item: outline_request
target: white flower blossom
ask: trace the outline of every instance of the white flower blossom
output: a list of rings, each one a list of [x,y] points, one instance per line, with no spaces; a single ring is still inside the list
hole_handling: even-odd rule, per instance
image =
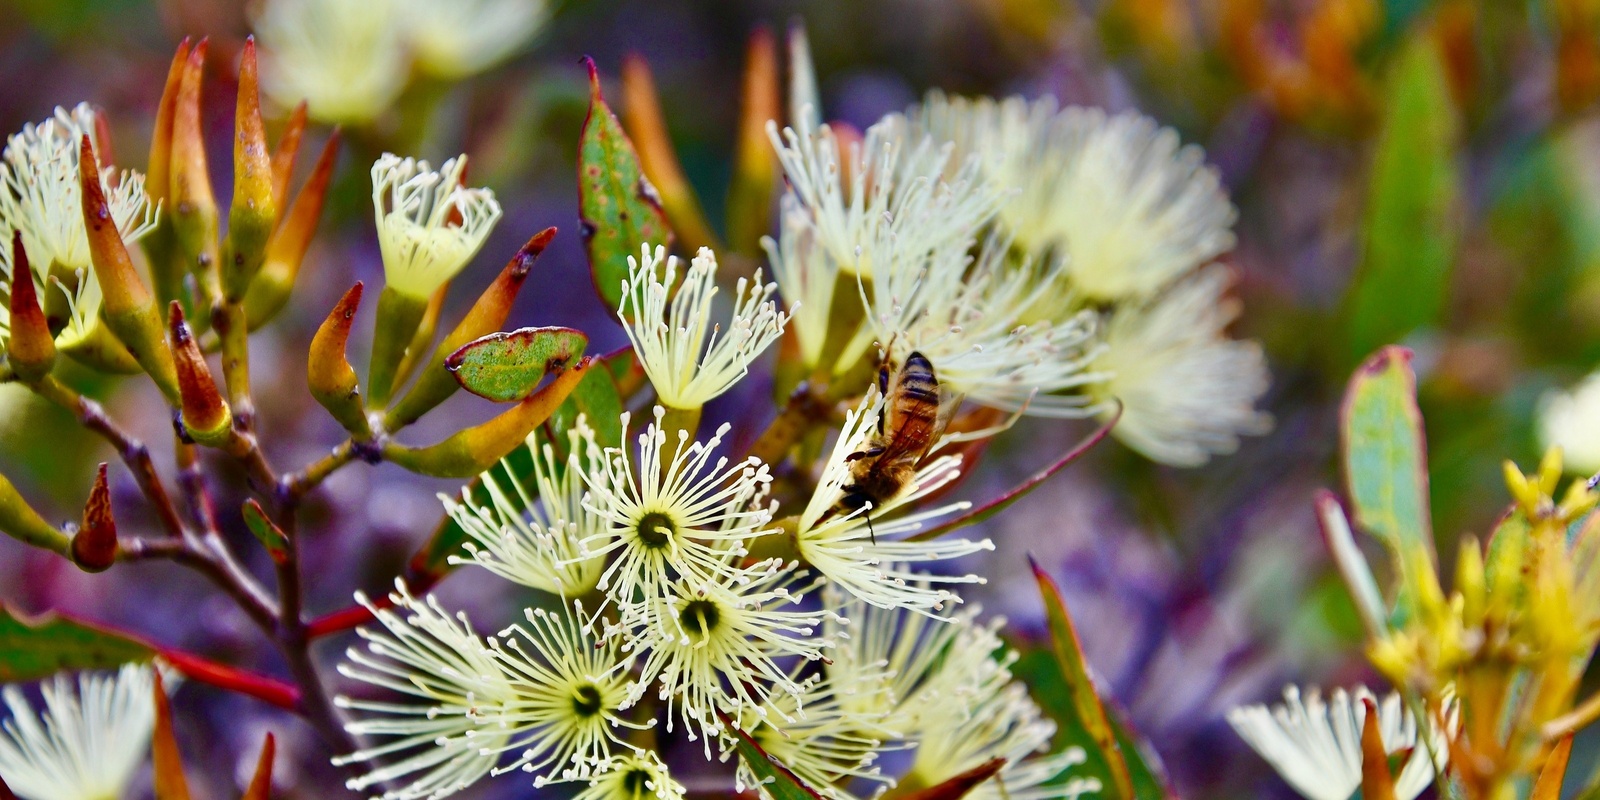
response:
[[[400,8],[409,42],[422,69],[440,78],[454,80],[478,73],[509,57],[535,35],[548,18],[549,8],[545,0],[402,0]]]
[[[84,102],[69,111],[58,106],[53,117],[37,124],[26,124],[20,133],[9,135],[0,169],[0,218],[5,226],[20,232],[38,285],[50,274],[69,281],[77,270],[88,270],[91,265],[88,238],[83,218],[79,168],[81,139],[87,135],[93,140],[95,131],[95,112]],[[112,219],[125,242],[131,245],[154,228],[160,208],[145,195],[143,175],[128,170],[119,174],[109,166],[101,164],[103,184]],[[8,237],[5,248],[12,246]]]
[[[957,152],[980,161],[983,175],[997,185],[1021,191],[999,211],[1002,224],[1024,249],[1038,258],[1052,251],[1063,256],[1075,290],[1095,301],[1145,297],[1232,247],[1234,238],[1230,228],[1236,217],[1215,169],[1206,166],[1201,148],[1181,145],[1177,133],[1136,112],[1110,115],[1099,109],[1078,107],[1060,108],[1048,97],[1029,103],[1017,97],[1003,101],[954,99],[935,93],[911,113],[915,130],[955,144]]]
[[[339,670],[344,676],[421,700],[411,703],[338,697],[337,705],[364,713],[363,717],[347,723],[346,728],[355,735],[384,737],[387,742],[333,759],[336,765],[373,761],[377,764],[368,774],[347,781],[347,788],[360,792],[374,786],[410,781],[382,793],[381,800],[433,800],[451,795],[475,783],[494,768],[498,753],[506,747],[512,731],[485,724],[492,710],[514,704],[518,693],[484,640],[473,631],[464,614],[451,615],[433,598],[415,599],[398,580],[392,598],[396,610],[378,608],[360,593],[356,598],[372,612],[385,631],[357,629],[368,649],[350,648]]]
[[[762,502],[771,479],[768,467],[753,457],[731,464],[726,456],[710,459],[732,426],[724,423],[709,441],[688,443],[686,433],[678,430],[678,445],[664,462],[668,433],[661,425],[664,409],[657,405],[654,422],[638,436],[638,459],[630,457],[630,448],[607,448],[602,454],[591,437],[585,445],[593,450],[580,474],[590,491],[584,505],[608,526],[579,543],[582,558],[615,555],[597,583],[623,608],[639,605],[648,613],[668,594],[668,586],[678,575],[708,580],[734,572],[726,557],[745,554],[745,541],[768,533],[773,509]],[[627,430],[629,415],[623,414],[622,429]],[[656,627],[668,625],[664,619]]]
[[[645,752],[619,756],[603,764],[587,788],[575,795],[573,800],[685,800],[686,789],[671,777],[666,766],[654,752]]]
[[[489,189],[464,187],[461,183],[468,161],[465,155],[449,159],[435,172],[427,162],[385,153],[372,166],[373,202],[387,286],[414,299],[425,300],[463,269],[478,251],[501,215],[501,208]]]
[[[1216,264],[1176,284],[1146,303],[1121,306],[1111,312],[1106,328],[1106,349],[1093,366],[1112,375],[1109,381],[1092,389],[1108,403],[1113,397],[1123,403],[1123,413],[1112,434],[1153,460],[1179,466],[1199,466],[1215,454],[1231,453],[1237,448],[1240,436],[1266,433],[1272,417],[1253,408],[1271,380],[1258,342],[1228,339],[1225,329],[1238,313],[1238,303],[1223,297],[1230,280],[1228,269]]]
[[[640,697],[653,682],[667,709],[667,731],[674,731],[674,717],[680,717],[690,740],[703,737],[706,757],[711,756],[711,743],[728,732],[717,711],[739,720],[747,710],[762,718],[773,712],[791,723],[795,715],[771,702],[782,692],[800,698],[806,687],[779,664],[784,659],[820,660],[832,641],[815,633],[824,621],[836,615],[828,610],[804,610],[798,606],[808,587],[791,588],[797,577],[792,567],[770,560],[737,569],[731,564],[712,579],[679,578],[661,595],[625,610],[621,625],[628,633],[624,649],[637,648],[643,653],[641,675],[635,691]]]
[[[992,541],[942,538],[924,542],[907,542],[896,538],[921,529],[923,524],[971,507],[965,500],[903,514],[895,512],[912,506],[959,477],[960,458],[952,455],[936,456],[917,469],[900,494],[864,508],[845,511],[838,507],[852,478],[850,455],[862,451],[875,432],[883,408],[884,398],[873,387],[859,406],[848,414],[816,488],[799,519],[795,540],[800,553],[808,564],[848,593],[879,607],[901,607],[925,611],[941,608],[947,600],[960,600],[948,590],[928,585],[928,581],[947,583],[982,583],[980,576],[928,576],[913,572],[910,565],[953,558],[993,548]]]
[[[112,674],[81,673],[75,678],[59,674],[42,686],[44,706],[42,713],[31,707],[17,686],[6,686],[3,695],[9,718],[0,723],[0,775],[21,800],[117,800],[125,795],[130,779],[145,760],[155,719],[153,667],[129,664]]]
[[[701,248],[677,286],[679,259],[665,256],[665,247],[644,245],[639,259],[629,256],[629,278],[623,283],[623,296],[618,312],[641,365],[663,404],[676,409],[696,409],[728,390],[748,373],[749,364],[780,336],[789,318],[769,299],[777,285],[763,284],[759,270],[751,281],[741,277],[734,292],[734,311],[726,330],[709,322],[716,289],[717,262],[710,248]]]
[[[1365,703],[1370,700],[1376,706],[1384,750],[1390,754],[1411,751],[1395,780],[1395,795],[1400,800],[1412,800],[1433,783],[1436,770],[1443,770],[1448,760],[1448,731],[1456,726],[1457,708],[1452,699],[1443,711],[1444,727],[1431,722],[1421,727],[1396,692],[1379,700],[1363,685],[1350,692],[1337,688],[1326,701],[1316,688],[1303,694],[1298,687],[1290,686],[1284,689],[1284,703],[1275,706],[1255,705],[1236,708],[1228,713],[1228,722],[1298,793],[1311,800],[1347,800],[1360,785],[1362,777],[1362,733],[1367,714]]]
[[[502,664],[516,699],[485,712],[487,724],[513,733],[501,750],[522,752],[515,761],[494,771],[495,775],[517,769],[536,774],[535,788],[554,782],[589,778],[598,767],[612,758],[614,748],[633,749],[619,738],[619,728],[643,729],[651,726],[625,720],[621,713],[629,698],[629,680],[615,641],[597,642],[584,629],[581,605],[563,606],[558,613],[535,608],[526,611],[526,624],[512,625],[490,642],[493,656]]]
[[[836,659],[828,665],[825,679],[810,682],[801,696],[781,692],[772,699],[770,712],[761,716],[748,709],[739,721],[742,729],[769,755],[790,769],[805,784],[830,800],[848,800],[852,796],[839,786],[854,780],[874,782],[892,789],[896,779],[883,774],[876,762],[883,753],[907,747],[895,741],[900,735],[882,725],[888,711],[858,711],[863,692],[887,693],[890,677],[881,662],[864,672],[840,670]],[[736,788],[759,785],[758,775],[740,758]],[[825,622],[825,631],[845,628],[843,617]]]
[[[280,106],[291,107],[304,100],[312,117],[328,123],[362,124],[374,120],[398,98],[406,83],[409,67],[401,16],[403,0],[267,0],[253,22],[262,46],[262,87]]]
[[[1551,390],[1541,400],[1537,418],[1537,431],[1544,451],[1559,446],[1563,453],[1564,463],[1571,471],[1589,474],[1600,472],[1600,371],[1586,377],[1569,391]]]
[[[499,472],[492,470],[481,474],[481,485],[490,498],[489,505],[480,505],[465,491],[460,502],[441,494],[445,509],[472,539],[464,544],[469,557],[450,556],[450,564],[473,563],[518,584],[573,598],[596,587],[605,564],[603,557],[583,554],[578,543],[586,541],[597,548],[610,532],[603,518],[582,505],[586,487],[581,477],[592,454],[586,443],[590,435],[582,417],[568,434],[567,459],[558,459],[551,444],[539,445],[537,432],[528,436],[526,443],[533,470],[528,480],[518,480],[510,461],[503,461]]]

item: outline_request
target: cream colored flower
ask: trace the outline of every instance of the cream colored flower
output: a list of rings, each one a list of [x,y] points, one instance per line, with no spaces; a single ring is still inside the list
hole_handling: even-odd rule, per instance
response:
[[[1425,736],[1397,692],[1380,700],[1362,685],[1350,692],[1337,688],[1326,701],[1315,688],[1302,695],[1300,688],[1291,686],[1284,689],[1284,703],[1273,706],[1257,705],[1234,708],[1227,716],[1232,727],[1301,795],[1312,800],[1347,800],[1360,785],[1362,777],[1362,732],[1366,717],[1365,700],[1376,704],[1383,746],[1389,754],[1411,751],[1395,781],[1395,795],[1401,800],[1412,800],[1434,782],[1436,770],[1443,770],[1448,760],[1448,730],[1456,725],[1457,708],[1452,700],[1443,713],[1448,725],[1443,728],[1429,722]]]
[[[1588,474],[1600,473],[1600,371],[1586,377],[1569,391],[1551,390],[1541,400],[1537,418],[1537,429],[1543,451],[1560,446],[1565,464],[1570,471]]]
[[[386,153],[372,166],[373,202],[387,286],[414,299],[425,300],[464,268],[481,246],[501,216],[501,208],[490,189],[464,187],[461,182],[468,162],[465,155],[449,159],[435,172],[427,162]]]
[[[687,794],[685,788],[671,777],[666,766],[654,752],[647,751],[634,754],[619,756],[603,764],[587,788],[575,795],[573,800],[683,800]]]
[[[956,153],[975,157],[989,182],[1021,191],[999,211],[1002,224],[1025,250],[1039,258],[1054,250],[1063,256],[1075,290],[1093,301],[1145,297],[1232,247],[1234,240],[1230,227],[1237,216],[1214,169],[1206,166],[1200,148],[1181,145],[1176,132],[1134,112],[1110,115],[1100,109],[1073,107],[1058,110],[1053,97],[1028,103],[1017,97],[1003,101],[954,99],[935,93],[911,113],[913,129],[956,144]],[[1064,304],[1046,302],[1044,318],[1060,318]]]
[[[460,501],[440,495],[448,513],[472,539],[465,544],[469,557],[450,556],[450,564],[474,563],[512,582],[571,598],[579,596],[596,587],[605,564],[604,557],[583,555],[579,543],[587,541],[597,548],[609,531],[604,519],[584,507],[585,485],[581,477],[591,453],[583,417],[568,434],[568,458],[558,460],[550,443],[539,445],[537,432],[528,436],[526,443],[534,470],[527,480],[518,480],[508,461],[499,473],[493,469],[480,475],[481,485],[490,497],[489,505],[479,505],[467,491]]]
[[[253,23],[262,45],[262,84],[269,96],[282,107],[291,107],[304,100],[312,117],[328,123],[359,124],[369,123],[385,111],[401,93],[410,73],[401,0],[266,0]]]
[[[618,313],[641,364],[662,403],[675,409],[696,409],[728,390],[748,372],[749,364],[780,336],[789,318],[769,299],[777,285],[762,283],[759,270],[751,281],[741,277],[735,290],[733,316],[726,329],[709,321],[716,292],[717,259],[709,248],[702,247],[677,285],[679,259],[665,256],[665,247],[644,245],[639,259],[629,256],[630,273],[623,285],[623,296]]]
[[[904,542],[898,538],[921,529],[923,524],[971,507],[964,501],[901,514],[899,509],[915,507],[917,503],[960,476],[960,457],[938,455],[919,468],[899,494],[867,507],[848,511],[839,508],[847,486],[852,482],[850,456],[863,450],[876,430],[883,405],[883,397],[873,387],[858,408],[849,412],[816,488],[800,518],[795,538],[800,553],[809,565],[845,591],[879,608],[900,607],[928,612],[960,599],[947,589],[928,585],[930,580],[941,584],[985,582],[977,575],[927,576],[912,571],[912,565],[947,559],[993,549],[992,541],[942,538],[924,542]]]
[[[794,566],[768,561],[742,567],[732,563],[709,579],[679,578],[660,595],[625,609],[621,626],[627,633],[624,649],[639,648],[643,665],[636,692],[640,697],[652,684],[667,708],[667,732],[674,731],[674,717],[681,719],[690,740],[703,737],[706,756],[711,757],[711,743],[728,732],[718,712],[738,720],[748,711],[761,718],[774,713],[790,723],[796,718],[785,706],[773,704],[776,697],[786,693],[799,699],[807,687],[783,666],[793,659],[818,661],[833,642],[816,634],[824,621],[836,615],[829,610],[806,610],[800,604],[808,585],[796,588]]]
[[[145,760],[155,719],[153,669],[148,665],[126,665],[113,675],[82,673],[75,680],[61,674],[43,685],[44,711],[33,709],[16,686],[6,686],[3,696],[10,717],[0,723],[0,775],[21,800],[117,800],[125,795],[132,775]]]
[[[68,281],[77,271],[91,268],[88,238],[83,219],[79,165],[81,140],[86,134],[93,139],[96,115],[88,104],[81,103],[70,111],[58,106],[53,117],[37,124],[30,124],[8,138],[0,171],[4,186],[0,191],[0,218],[6,227],[20,231],[37,282],[41,287],[49,274]],[[102,180],[113,220],[124,241],[131,245],[155,227],[159,209],[145,194],[143,175],[128,170],[119,174],[102,164]],[[9,250],[10,238],[3,245]]]
[[[759,715],[749,710],[739,719],[741,728],[769,755],[784,765],[806,784],[827,799],[848,800],[853,796],[840,787],[855,780],[874,782],[891,789],[896,781],[883,773],[877,763],[881,754],[905,747],[892,741],[900,736],[883,725],[887,711],[865,712],[856,710],[863,704],[862,692],[886,693],[889,676],[881,662],[863,673],[840,669],[836,659],[827,666],[827,678],[808,683],[802,696],[780,693],[773,698],[768,714]],[[751,787],[761,784],[757,774],[740,758],[736,788]],[[831,621],[827,629],[848,627]]]
[[[1122,401],[1124,411],[1113,432],[1120,440],[1154,460],[1178,466],[1199,466],[1215,454],[1231,453],[1237,448],[1240,436],[1265,433],[1271,426],[1271,417],[1253,407],[1270,383],[1263,352],[1257,342],[1228,339],[1225,329],[1238,313],[1238,303],[1223,297],[1230,280],[1228,269],[1216,264],[1180,282],[1146,303],[1117,307],[1106,326],[1106,348],[1093,367],[1113,377],[1091,390],[1109,403],[1112,398]]]
[[[336,765],[373,761],[373,770],[345,784],[354,792],[376,786],[393,785],[379,796],[384,800],[430,800],[449,796],[477,782],[495,766],[498,754],[508,746],[512,730],[486,724],[492,710],[514,704],[519,695],[485,641],[473,631],[464,614],[451,615],[434,598],[417,599],[397,580],[393,610],[377,608],[360,593],[356,598],[372,612],[384,630],[357,629],[368,645],[365,651],[352,647],[338,669],[344,676],[417,699],[413,704],[337,697],[337,705],[363,713],[345,727],[356,736],[384,737],[383,743],[333,759]]]
[[[545,0],[401,0],[400,7],[408,39],[421,69],[442,79],[455,80],[480,72],[507,58],[534,36],[547,20],[549,9]]]

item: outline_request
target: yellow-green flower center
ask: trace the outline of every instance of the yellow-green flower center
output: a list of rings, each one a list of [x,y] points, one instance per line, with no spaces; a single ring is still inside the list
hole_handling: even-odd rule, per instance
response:
[[[603,703],[601,694],[597,687],[592,684],[584,684],[575,688],[573,694],[573,709],[578,716],[587,718],[596,715],[601,711]]]
[[[635,527],[637,538],[646,548],[657,549],[666,547],[677,532],[677,528],[672,518],[667,514],[660,512],[650,512],[641,517]]]
[[[708,600],[697,599],[691,601],[684,606],[679,615],[679,620],[684,630],[696,639],[703,639],[709,636],[716,628],[720,621],[720,612],[716,604]]]

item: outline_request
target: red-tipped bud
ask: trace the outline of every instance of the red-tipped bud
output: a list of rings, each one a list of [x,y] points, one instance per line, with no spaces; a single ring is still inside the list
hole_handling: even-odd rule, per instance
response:
[[[107,478],[107,463],[101,462],[98,467],[95,482],[83,512],[82,525],[70,544],[73,561],[84,570],[90,572],[99,572],[109,568],[115,561],[118,550],[117,535]]]
[[[576,364],[559,374],[546,386],[494,418],[458,433],[435,445],[422,448],[410,448],[390,442],[383,447],[384,458],[412,472],[438,477],[468,478],[488,469],[522,443],[530,432],[545,422],[573,391],[588,371],[598,363],[587,355]]]
[[[308,107],[306,101],[301,101],[291,114],[282,133],[278,146],[271,158],[273,177],[273,195],[276,206],[281,210],[286,207],[290,200],[288,193],[300,145],[308,116]]]
[[[81,140],[79,172],[83,214],[92,264],[103,295],[101,318],[170,401],[178,399],[177,384],[171,355],[165,343],[165,331],[157,306],[135,267],[117,228],[100,177],[100,168],[89,138],[86,134]]]
[[[344,295],[319,328],[312,340],[307,362],[308,385],[315,399],[350,432],[362,439],[371,436],[357,376],[346,356],[346,346],[363,293],[364,284],[358,281]]]
[[[269,731],[266,735],[253,778],[241,800],[269,800],[272,786],[272,775],[275,756],[275,738]]]
[[[166,83],[157,110],[148,165],[146,189],[153,200],[160,200],[167,197],[169,188],[173,122],[176,105],[191,47],[189,39],[185,37],[178,47],[170,66]]]
[[[734,178],[729,190],[727,206],[727,226],[729,245],[738,252],[758,253],[760,239],[769,232],[777,182],[778,166],[775,152],[767,137],[766,125],[781,116],[781,91],[775,39],[767,28],[759,27],[752,33],[747,50],[747,63],[743,86],[741,115],[738,126]]]
[[[176,366],[181,400],[182,420],[186,431],[196,442],[212,446],[220,446],[230,440],[232,418],[230,409],[218,390],[204,355],[183,315],[181,304],[174,300],[170,305],[169,322],[170,343]]]
[[[209,175],[201,124],[200,107],[203,72],[208,43],[203,38],[188,54],[174,108],[167,211],[187,268],[206,278],[217,268],[218,211]]]
[[[234,193],[230,208],[227,256],[223,269],[225,291],[229,299],[239,300],[264,261],[266,246],[278,219],[273,187],[274,172],[260,109],[255,43],[252,37],[247,39],[241,59],[235,120],[236,128],[234,147]]]
[[[558,229],[550,227],[536,234],[517,252],[453,330],[435,349],[424,371],[411,391],[385,416],[385,427],[391,431],[413,422],[452,395],[459,387],[459,383],[444,367],[446,358],[465,344],[500,329],[508,317],[514,301],[539,257],[556,235]]]
[[[285,305],[291,293],[302,263],[318,224],[337,158],[341,133],[336,129],[326,143],[311,176],[286,212],[280,225],[268,242],[265,262],[246,293],[244,302],[251,330],[259,327],[274,317]]]
[[[10,292],[10,337],[7,347],[8,362],[18,377],[25,381],[32,381],[44,377],[52,369],[56,356],[55,344],[37,294],[20,231],[14,232],[12,241],[13,265]]]

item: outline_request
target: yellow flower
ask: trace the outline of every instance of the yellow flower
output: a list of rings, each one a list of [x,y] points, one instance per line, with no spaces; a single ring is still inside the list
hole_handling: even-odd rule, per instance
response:
[[[426,162],[385,153],[372,167],[374,209],[387,286],[416,300],[425,300],[463,269],[480,248],[502,213],[490,189],[462,187],[460,183],[468,163],[465,155],[447,160],[437,172]]]

